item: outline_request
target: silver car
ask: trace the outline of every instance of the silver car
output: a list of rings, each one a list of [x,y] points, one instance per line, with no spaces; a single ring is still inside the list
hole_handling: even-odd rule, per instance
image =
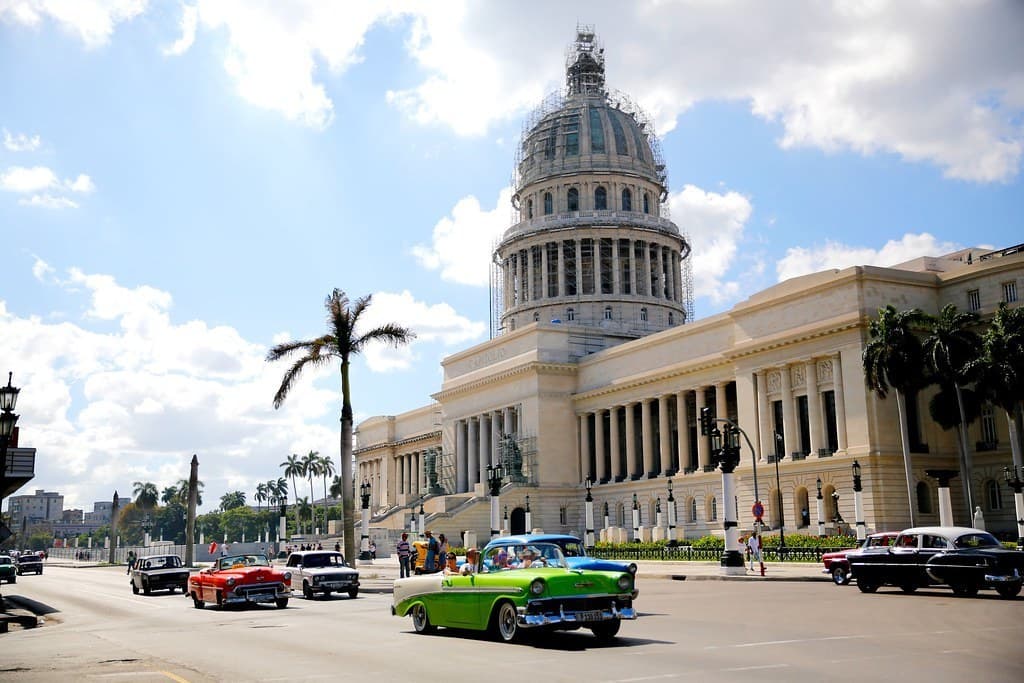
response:
[[[359,586],[359,573],[345,563],[343,555],[335,551],[302,551],[290,553],[287,562],[287,566],[291,572],[291,586],[294,591],[301,588],[304,598],[313,599],[318,592],[328,597],[332,592],[346,592],[351,599],[357,597]]]

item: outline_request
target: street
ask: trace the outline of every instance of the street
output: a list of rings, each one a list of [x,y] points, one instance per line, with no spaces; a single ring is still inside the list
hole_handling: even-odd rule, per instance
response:
[[[43,627],[0,635],[0,678],[10,681],[95,680],[172,681],[301,681],[347,679],[408,682],[439,677],[454,680],[513,676],[548,682],[584,680],[626,682],[684,680],[832,681],[843,680],[1019,681],[1024,662],[1020,641],[1024,599],[1001,600],[990,590],[973,599],[954,598],[949,590],[924,590],[908,596],[893,588],[864,596],[853,586],[837,587],[828,582],[680,581],[640,578],[639,620],[625,623],[615,644],[601,647],[588,631],[546,634],[521,645],[500,644],[481,634],[441,630],[431,637],[414,634],[410,620],[390,616],[391,595],[365,592],[354,600],[343,597],[310,601],[294,596],[287,608],[193,609],[191,601],[179,594],[132,595],[123,568],[49,566],[42,576],[27,576],[3,590],[54,608]]]

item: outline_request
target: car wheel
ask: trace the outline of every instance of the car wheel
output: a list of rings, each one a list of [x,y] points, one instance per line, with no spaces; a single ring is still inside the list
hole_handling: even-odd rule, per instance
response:
[[[307,582],[303,582],[302,589],[303,594],[304,598],[311,600],[314,599],[314,593],[312,589]]]
[[[421,604],[417,604],[412,609],[412,619],[414,628],[417,633],[424,634],[428,634],[433,632],[437,629],[430,621],[425,607]]]
[[[215,603],[219,609],[225,609],[225,605],[223,601],[223,597],[221,591],[216,591],[215,596]]]
[[[511,601],[503,601],[498,606],[493,615],[493,630],[502,641],[508,643],[514,642],[521,637],[522,631],[518,626],[516,607]]]
[[[349,598],[354,599],[358,596],[358,588],[352,588],[348,590],[348,594]]]
[[[607,643],[613,640],[619,631],[621,624],[620,618],[603,622],[593,625],[591,629],[599,641]]]
[[[17,579],[18,578],[14,575],[12,575],[9,579],[9,583],[14,584],[16,583]]]
[[[900,585],[900,589],[906,594],[914,593],[917,589],[918,585],[914,583],[905,583]]]
[[[332,593],[332,591],[328,590],[324,590],[323,593],[323,595],[325,599],[330,597]]]
[[[282,609],[287,607],[289,601],[289,597],[283,597],[275,599],[275,605],[277,609]]]
[[[148,582],[144,581],[143,584],[143,590],[144,594],[148,596],[151,595],[151,590],[150,586]]]
[[[863,593],[873,593],[877,591],[879,587],[879,585],[868,580],[864,579],[858,578],[858,586],[859,590]]]
[[[139,593],[139,589],[137,585],[136,585],[134,581],[131,581],[131,586],[133,594],[137,595]]]
[[[951,585],[954,595],[961,597],[971,597],[977,594],[979,590],[979,585],[972,583],[956,583]]]
[[[850,574],[841,566],[837,566],[832,569],[831,574],[833,582],[837,585],[848,585],[851,579]]]
[[[1008,599],[1012,599],[1020,593],[1021,589],[1021,584],[1014,584],[1010,585],[1001,585],[996,587],[997,593],[1002,597]]]
[[[204,601],[198,598],[198,593],[194,592],[191,595],[193,600],[194,608],[199,609],[203,609],[205,605]]]
[[[175,592],[176,588],[175,586],[170,586],[168,589],[169,593],[173,594]]]

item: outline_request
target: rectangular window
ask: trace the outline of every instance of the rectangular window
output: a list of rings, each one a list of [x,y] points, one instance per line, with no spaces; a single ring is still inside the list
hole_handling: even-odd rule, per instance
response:
[[[775,435],[784,436],[784,429],[783,408],[782,401],[773,401],[771,406],[773,427]],[[776,439],[777,443],[773,444],[777,455],[784,455],[786,450],[786,446],[783,439],[781,443]]]
[[[600,110],[595,108],[589,108],[589,119],[591,139],[591,153],[605,153],[605,147],[603,127],[600,115]]]
[[[919,404],[919,394],[917,391],[907,392],[906,399],[908,436],[910,443],[910,450],[913,452],[928,453],[928,446],[924,441],[922,437]]]
[[[577,296],[577,279],[576,244],[576,240],[566,240],[562,244],[564,267],[565,271],[564,276],[565,278],[563,291],[565,296]]]
[[[797,409],[799,421],[800,439],[800,449],[802,453],[806,454],[810,453],[810,430],[808,404],[808,395],[797,396]]]
[[[563,506],[559,508],[559,518],[560,524],[564,526],[567,525],[567,508]]]
[[[618,242],[618,250],[620,269],[620,285],[622,290],[621,294],[633,294],[632,280],[632,276],[630,268],[629,249],[630,243],[628,239],[620,239]]]
[[[612,251],[614,243],[610,238],[602,238],[599,243],[600,255],[600,289],[602,294],[611,294],[613,291],[613,264]]]
[[[991,403],[986,403],[982,405],[981,414],[981,428],[982,440],[985,450],[990,450],[995,448],[998,442],[995,419],[995,413]]]
[[[578,116],[570,116],[565,121],[565,156],[575,156],[579,154],[579,120]]]
[[[558,124],[556,121],[552,126],[548,135],[545,140],[544,154],[545,160],[550,160],[554,159],[556,150],[558,135]]]
[[[831,390],[822,392],[827,441],[827,446],[830,451],[834,452],[838,450],[838,436],[836,409],[835,392]]]
[[[1007,303],[1013,303],[1017,301],[1016,281],[1013,281],[1002,283],[1003,297],[1003,301]]]
[[[968,309],[970,311],[977,311],[981,309],[980,296],[979,290],[975,289],[967,291]]]

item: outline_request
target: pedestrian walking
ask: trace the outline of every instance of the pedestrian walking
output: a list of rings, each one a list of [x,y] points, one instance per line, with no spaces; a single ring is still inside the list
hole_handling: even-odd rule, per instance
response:
[[[427,542],[427,551],[423,570],[427,573],[432,573],[440,568],[439,553],[439,545],[438,540],[434,538],[431,530],[426,530],[425,535]]]
[[[396,552],[399,562],[400,574],[400,578],[406,578],[410,576],[410,569],[409,565],[411,553],[411,549],[408,540],[408,533],[402,532],[400,541],[396,545]]]
[[[135,565],[136,560],[136,556],[134,550],[129,550],[127,556],[127,567],[126,574],[130,574]]]
[[[761,575],[765,575],[765,567],[763,561],[761,539],[760,534],[755,532],[751,534],[747,541],[748,556],[750,560],[750,570],[753,571],[755,561],[759,564]]]
[[[375,541],[371,540],[369,544],[369,552],[372,559],[376,560],[376,546]]]
[[[440,533],[438,537],[439,566],[445,563],[449,549],[449,543],[444,533]]]

